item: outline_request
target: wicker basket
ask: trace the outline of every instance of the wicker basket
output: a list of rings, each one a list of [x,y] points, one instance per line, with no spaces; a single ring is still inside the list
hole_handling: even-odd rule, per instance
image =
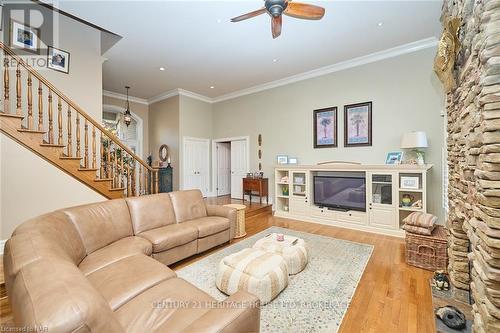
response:
[[[447,269],[448,258],[447,251],[447,242],[448,232],[443,226],[436,226],[431,236],[429,236],[406,232],[406,263],[410,265],[433,271],[440,270],[446,271]]]

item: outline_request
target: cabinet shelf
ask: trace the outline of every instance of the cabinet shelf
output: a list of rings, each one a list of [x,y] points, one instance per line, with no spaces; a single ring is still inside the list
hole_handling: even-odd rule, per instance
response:
[[[408,207],[399,207],[399,210],[405,211],[416,212],[423,212],[423,209],[422,208]]]
[[[277,182],[278,185],[289,185],[289,183],[285,182]]]
[[[276,197],[281,198],[287,198],[288,200],[289,196],[281,195],[276,195]]]
[[[399,188],[399,191],[402,192],[412,192],[423,193],[423,189],[411,189],[403,188]]]

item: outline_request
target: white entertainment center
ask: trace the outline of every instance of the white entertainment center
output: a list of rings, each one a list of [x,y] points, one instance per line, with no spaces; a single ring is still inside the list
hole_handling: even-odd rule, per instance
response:
[[[306,221],[400,237],[404,237],[404,231],[401,227],[403,219],[412,212],[427,212],[426,198],[427,178],[427,173],[433,165],[368,165],[345,163],[332,163],[334,164],[308,166],[300,165],[284,165],[275,167],[275,216]],[[403,204],[403,198],[410,198],[409,203]]]

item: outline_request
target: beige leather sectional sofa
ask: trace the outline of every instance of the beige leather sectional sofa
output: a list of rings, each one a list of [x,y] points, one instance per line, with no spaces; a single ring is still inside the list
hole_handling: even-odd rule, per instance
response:
[[[235,210],[226,207],[206,205],[199,191],[180,191],[171,193],[115,200],[65,209],[41,216],[20,225],[5,245],[4,268],[7,289],[16,325],[28,328],[47,329],[49,333],[62,332],[259,332],[260,312],[256,296],[240,291],[220,303],[206,293],[180,278],[166,266],[231,240],[235,232]]]

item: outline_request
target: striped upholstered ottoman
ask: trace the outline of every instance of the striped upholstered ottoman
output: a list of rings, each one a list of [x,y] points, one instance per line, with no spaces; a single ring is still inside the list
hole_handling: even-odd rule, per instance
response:
[[[254,244],[253,248],[281,255],[284,259],[287,265],[288,273],[292,275],[300,272],[304,269],[308,262],[308,254],[305,241],[302,239],[294,236],[284,235],[284,241],[277,241],[276,233],[272,233],[261,239]]]
[[[252,248],[247,248],[225,257],[220,261],[216,281],[216,285],[219,290],[228,295],[232,295],[239,290],[244,290],[257,296],[260,300],[261,304],[266,304],[275,298],[288,284],[288,275],[287,266],[282,256]]]

